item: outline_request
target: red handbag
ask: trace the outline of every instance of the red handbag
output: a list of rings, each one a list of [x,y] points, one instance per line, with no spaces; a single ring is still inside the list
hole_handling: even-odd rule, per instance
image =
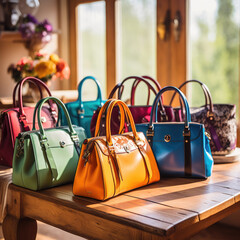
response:
[[[2,111],[0,117],[0,124],[2,132],[1,136],[0,145],[0,164],[12,167],[12,162],[14,147],[15,140],[19,133],[32,130],[33,120],[34,107],[23,107],[22,91],[22,87],[25,81],[29,81],[36,85],[40,92],[40,96],[42,97],[41,87],[45,88],[50,97],[51,93],[46,84],[45,84],[40,80],[36,78],[32,77],[27,77],[18,82],[15,87],[13,93],[13,108]],[[41,116],[41,120],[44,128],[50,128],[55,126],[57,119],[57,109],[56,105],[49,101],[49,106],[44,106],[42,110]],[[18,103],[16,103],[16,93],[18,89]]]

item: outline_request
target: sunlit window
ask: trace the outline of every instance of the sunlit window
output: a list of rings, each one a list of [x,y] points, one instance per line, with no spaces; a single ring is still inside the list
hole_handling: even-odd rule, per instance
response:
[[[118,78],[121,82],[125,77],[133,75],[148,75],[156,78],[156,0],[119,0],[117,3],[117,26],[116,30],[117,36],[117,64]],[[136,103],[142,103],[146,102],[145,95],[146,89],[144,88],[144,84],[141,84],[137,90],[136,95]],[[125,89],[124,96],[126,93],[125,99],[129,98],[130,88],[126,87]]]
[[[102,94],[103,92],[103,97],[106,97],[106,35],[105,12],[105,1],[100,1],[91,3],[84,4],[80,4],[77,8],[77,62],[78,82],[84,77],[88,75],[94,76],[101,84]],[[93,99],[97,96],[96,93],[97,88],[95,86],[92,81],[88,81],[84,87],[84,96],[87,99]],[[91,89],[91,91],[88,90]]]
[[[237,104],[239,109],[239,45],[240,7],[240,0],[190,0],[190,18],[189,22],[190,26],[190,43],[189,48],[191,56],[190,60],[191,72],[190,74],[192,78],[200,80],[207,84],[211,92],[214,103],[232,103]],[[194,86],[192,89],[192,104],[196,106],[204,102],[204,98],[200,90]]]

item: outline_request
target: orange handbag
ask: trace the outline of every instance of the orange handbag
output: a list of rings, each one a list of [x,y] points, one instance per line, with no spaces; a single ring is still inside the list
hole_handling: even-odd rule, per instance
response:
[[[105,103],[98,116],[95,132],[95,137],[85,140],[83,143],[74,181],[73,186],[73,194],[81,196],[88,197],[100,200],[104,200],[118,195],[122,193],[160,180],[160,174],[157,166],[156,161],[150,146],[147,141],[143,133],[137,133],[132,115],[126,104],[120,100],[115,100],[111,99]],[[115,105],[119,106],[121,120],[126,117],[129,121],[132,129],[132,132],[112,136],[110,126],[112,111]],[[102,115],[106,108],[107,109],[106,122],[106,136],[97,136],[100,125]]]

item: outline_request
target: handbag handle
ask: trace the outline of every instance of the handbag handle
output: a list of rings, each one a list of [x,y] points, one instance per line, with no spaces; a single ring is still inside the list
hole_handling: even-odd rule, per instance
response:
[[[18,90],[19,107],[20,116],[23,117],[25,117],[25,114],[23,108],[22,91],[22,87],[24,83],[24,82],[28,81],[33,82],[39,85],[44,87],[49,95],[50,97],[51,95],[51,93],[46,84],[42,82],[42,81],[34,77],[28,77],[24,78],[24,79],[20,81]],[[55,112],[55,111],[51,102],[49,102],[49,103],[52,113]]]
[[[100,127],[101,121],[102,117],[103,119],[103,114],[107,112],[112,101],[113,103],[114,99],[109,99],[109,101],[108,99],[100,110],[98,116],[95,129],[95,133],[94,135],[96,138],[99,134]],[[119,134],[121,133],[124,128],[125,121],[125,117],[124,110],[121,105],[120,110],[120,123]],[[106,126],[106,123],[105,124]]]
[[[41,111],[44,103],[51,100],[52,101],[56,103],[58,107],[61,107],[66,117],[66,118],[70,132],[71,137],[76,135],[76,131],[73,128],[73,126],[68,112],[63,102],[59,99],[55,97],[51,96],[40,100],[37,104],[34,110],[33,119],[33,130],[36,130],[36,123],[35,125],[36,116],[37,114],[37,120],[39,128],[40,133],[41,135],[41,139],[46,139],[45,131],[44,130],[41,120]]]
[[[80,82],[78,86],[78,100],[76,101],[79,101],[80,114],[84,114],[84,108],[82,98],[82,88],[85,81],[89,80],[89,79],[94,81],[97,86],[98,93],[97,98],[97,100],[99,100],[101,106],[103,105],[102,100],[102,95],[101,91],[100,84],[96,79],[95,77],[91,76],[87,76],[83,78]]]
[[[49,147],[48,140],[45,133],[41,120],[41,111],[44,103],[48,101],[52,101],[56,103],[58,107],[61,107],[66,117],[70,133],[70,136],[74,144],[75,148],[79,155],[80,155],[79,139],[77,134],[75,130],[73,128],[70,117],[66,108],[62,101],[57,98],[51,96],[40,100],[37,104],[34,110],[33,121],[33,130],[36,130],[35,126],[36,114],[37,114],[38,123],[39,127],[40,134],[40,144],[42,148],[45,152],[47,161],[48,161],[49,167],[51,171],[53,180],[57,179],[58,175],[56,164],[54,159],[50,148]],[[64,146],[65,143],[61,141],[60,142],[60,146]]]
[[[17,107],[16,104],[16,92],[19,86],[20,82],[21,81],[18,81],[14,88],[13,95],[13,107],[16,108]],[[42,90],[40,86],[35,82],[32,82],[38,89],[40,93],[40,99],[44,98],[43,97]]]
[[[118,97],[116,98],[121,99],[122,94],[124,89],[124,83],[129,80],[133,79],[144,82],[154,93],[154,94],[158,93],[156,91],[150,83],[149,85],[149,82],[145,79],[141,77],[137,76],[130,76],[126,78],[121,82],[119,83],[114,87],[109,95],[108,99],[114,98],[113,97],[114,95],[117,90],[118,90]]]
[[[120,100],[115,100],[111,102],[109,108],[107,112],[106,121],[106,139],[108,146],[108,147],[112,147],[113,145],[111,134],[111,125],[110,127],[112,111],[114,107],[114,106],[118,105],[119,107],[121,106],[124,110],[124,114],[125,112],[126,116],[129,120],[133,134],[135,142],[136,142],[140,139],[137,133],[134,121],[131,113],[125,102],[122,101]]]
[[[173,90],[174,91],[179,94],[182,100],[183,100],[185,111],[185,128],[186,130],[189,129],[189,122],[191,122],[191,118],[189,106],[186,98],[184,94],[177,88],[172,86],[169,86],[162,88],[157,95],[154,101],[153,106],[151,112],[149,125],[149,129],[153,129],[153,118],[154,118],[156,122],[157,116],[157,106],[162,94],[167,91]]]
[[[136,79],[133,84],[132,86],[131,93],[131,105],[135,105],[134,101],[135,99],[135,92],[137,87],[141,81],[137,79]],[[152,82],[155,86],[157,90],[158,93],[161,89],[161,87],[159,83],[151,77],[149,76],[142,76],[142,78],[146,79]],[[149,105],[150,97],[151,88],[149,88],[149,84],[147,85],[148,87],[148,94],[147,105]],[[163,96],[161,97],[162,99],[162,104],[163,102]]]
[[[188,80],[184,82],[180,85],[178,89],[182,90],[181,89],[182,87],[189,83],[193,83],[193,82],[197,83],[201,86],[204,93],[205,99],[205,106],[209,105],[209,111],[208,116],[211,118],[213,118],[213,113],[214,109],[212,101],[212,98],[209,90],[207,86],[207,85],[202,82],[198,80],[192,79],[193,80]],[[170,101],[170,105],[172,105],[172,103],[176,94],[176,93],[175,91]]]

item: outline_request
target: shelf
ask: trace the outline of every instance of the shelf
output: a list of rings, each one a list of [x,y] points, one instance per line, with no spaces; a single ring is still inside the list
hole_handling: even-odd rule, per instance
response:
[[[0,31],[0,41],[8,41],[17,42],[21,43],[24,42],[24,41],[21,36],[21,34],[17,31]],[[59,30],[57,30],[52,32],[53,36],[55,34],[59,34],[62,32]]]
[[[0,31],[0,40],[3,41],[7,41],[22,42],[22,38],[20,33],[17,31]]]

